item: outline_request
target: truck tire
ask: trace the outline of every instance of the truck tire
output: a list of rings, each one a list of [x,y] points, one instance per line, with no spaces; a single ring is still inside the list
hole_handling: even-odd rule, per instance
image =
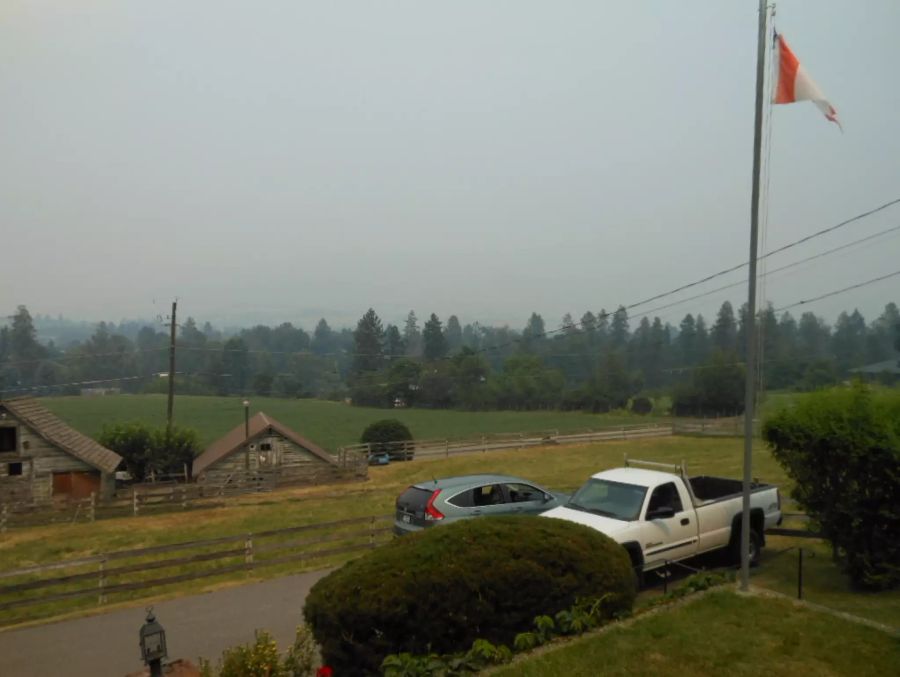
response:
[[[760,560],[762,547],[762,537],[757,529],[751,528],[750,533],[750,566],[754,567],[758,565]],[[729,547],[729,558],[732,564],[738,567],[741,567],[741,538],[738,530]]]
[[[643,569],[643,556],[639,544],[632,542],[622,544],[630,558],[635,578],[637,590],[642,590],[645,586],[646,581]]]

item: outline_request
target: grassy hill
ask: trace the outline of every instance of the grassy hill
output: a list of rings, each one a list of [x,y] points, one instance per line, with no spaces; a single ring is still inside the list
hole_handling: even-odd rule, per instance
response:
[[[569,677],[592,677],[596,675],[642,675],[687,677],[713,675],[783,675],[787,677],[896,674],[900,661],[900,643],[887,634],[831,615],[793,604],[789,600],[758,597],[742,597],[724,589],[680,607],[635,620],[633,624],[611,628],[605,632],[561,645],[491,674],[506,677],[520,677],[562,675]]]
[[[660,418],[637,416],[626,413],[598,414],[551,411],[521,412],[502,411],[480,412],[416,409],[384,409],[355,407],[342,403],[308,399],[288,399],[252,397],[250,413],[264,412],[329,450],[334,450],[339,446],[358,442],[363,429],[371,422],[388,417],[402,420],[418,439],[445,438],[454,439],[473,438],[483,434],[554,430],[571,431],[656,421]],[[96,436],[104,424],[137,420],[156,425],[165,424],[166,397],[162,395],[117,395],[92,397],[51,397],[41,399],[47,407],[77,429],[91,436]],[[236,397],[176,396],[174,415],[176,423],[197,429],[204,447],[244,421],[243,399]]]

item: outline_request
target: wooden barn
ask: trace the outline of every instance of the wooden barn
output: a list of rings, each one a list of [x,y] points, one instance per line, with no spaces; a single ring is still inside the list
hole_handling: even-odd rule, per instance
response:
[[[192,472],[195,482],[216,486],[245,483],[250,478],[267,478],[273,484],[329,481],[345,475],[346,465],[312,442],[264,413],[260,412],[250,418],[246,425],[240,425],[215,442],[194,460]]]
[[[45,503],[56,500],[87,498],[93,492],[100,498],[111,497],[115,489],[114,474],[122,459],[119,455],[71,427],[45,408],[35,398],[21,397],[0,401],[0,501],[20,501],[30,503]]]

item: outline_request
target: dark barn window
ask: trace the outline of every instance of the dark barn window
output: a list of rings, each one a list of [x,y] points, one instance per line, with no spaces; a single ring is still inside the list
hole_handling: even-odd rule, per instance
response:
[[[0,452],[13,452],[17,451],[16,428],[11,426],[0,427]]]

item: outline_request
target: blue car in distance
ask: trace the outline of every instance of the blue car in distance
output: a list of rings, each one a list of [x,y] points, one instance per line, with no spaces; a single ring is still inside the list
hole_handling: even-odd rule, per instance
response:
[[[568,502],[569,495],[548,490],[529,480],[507,475],[482,474],[430,480],[410,486],[396,499],[396,510],[393,530],[395,534],[402,535],[440,524],[448,523],[456,520],[481,516],[517,514],[539,514]]]

